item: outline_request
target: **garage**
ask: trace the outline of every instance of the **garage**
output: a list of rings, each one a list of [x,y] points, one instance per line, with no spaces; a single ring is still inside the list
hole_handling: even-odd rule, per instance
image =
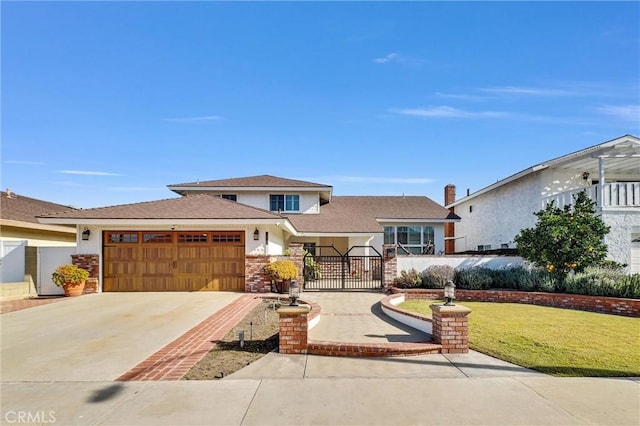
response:
[[[144,291],[151,292],[176,291],[245,291],[245,231],[103,231],[103,291],[110,292]]]

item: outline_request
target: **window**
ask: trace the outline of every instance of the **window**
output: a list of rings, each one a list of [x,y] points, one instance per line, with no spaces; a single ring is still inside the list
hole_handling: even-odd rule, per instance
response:
[[[135,233],[109,233],[108,239],[109,243],[138,243],[138,232]]]
[[[395,227],[391,226],[385,226],[384,229],[384,244],[395,244]]]
[[[477,247],[477,251],[486,251],[491,250],[491,245],[478,245]]]
[[[270,211],[276,211],[295,212],[300,210],[299,205],[299,195],[288,195],[279,194],[275,195],[270,195]]]
[[[412,226],[384,226],[384,244],[397,244],[401,247],[399,253],[410,254],[434,254],[434,228],[431,226],[423,226],[416,225]]]
[[[207,241],[207,233],[180,233],[178,236],[178,242],[181,243],[206,243]]]
[[[172,241],[172,234],[168,233],[143,233],[143,243],[171,243]]]
[[[307,251],[310,255],[315,256],[316,254],[316,243],[303,243],[303,250]]]
[[[236,202],[237,200],[237,195],[235,194],[222,194],[218,197],[225,199]]]
[[[242,235],[239,233],[232,233],[229,232],[225,233],[214,233],[212,236],[212,241],[215,243],[242,242]]]

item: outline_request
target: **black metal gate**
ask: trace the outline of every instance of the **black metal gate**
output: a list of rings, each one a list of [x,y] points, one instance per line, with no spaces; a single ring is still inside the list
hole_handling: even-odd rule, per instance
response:
[[[383,280],[383,266],[382,255],[372,246],[353,246],[345,254],[341,253],[333,246],[316,246],[304,254],[303,264],[304,290],[340,291],[363,290],[378,290],[382,288]]]

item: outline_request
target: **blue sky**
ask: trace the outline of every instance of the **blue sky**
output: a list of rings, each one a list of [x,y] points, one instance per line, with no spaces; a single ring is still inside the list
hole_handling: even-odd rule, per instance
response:
[[[442,204],[444,184],[457,184],[459,197],[469,188],[473,192],[532,165],[627,134],[640,135],[640,2],[193,2],[1,2],[2,112],[2,186],[19,194],[85,208],[173,197],[167,184],[267,174],[334,185],[334,195],[425,195]]]

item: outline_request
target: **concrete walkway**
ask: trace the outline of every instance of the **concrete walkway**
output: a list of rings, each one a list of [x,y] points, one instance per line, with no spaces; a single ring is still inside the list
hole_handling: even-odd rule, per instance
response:
[[[380,292],[305,292],[302,299],[317,303],[321,306],[321,315],[320,322],[309,333],[309,340],[360,343],[391,343],[424,342],[430,340],[430,336],[405,325],[388,317],[382,312],[379,302],[385,295]]]

